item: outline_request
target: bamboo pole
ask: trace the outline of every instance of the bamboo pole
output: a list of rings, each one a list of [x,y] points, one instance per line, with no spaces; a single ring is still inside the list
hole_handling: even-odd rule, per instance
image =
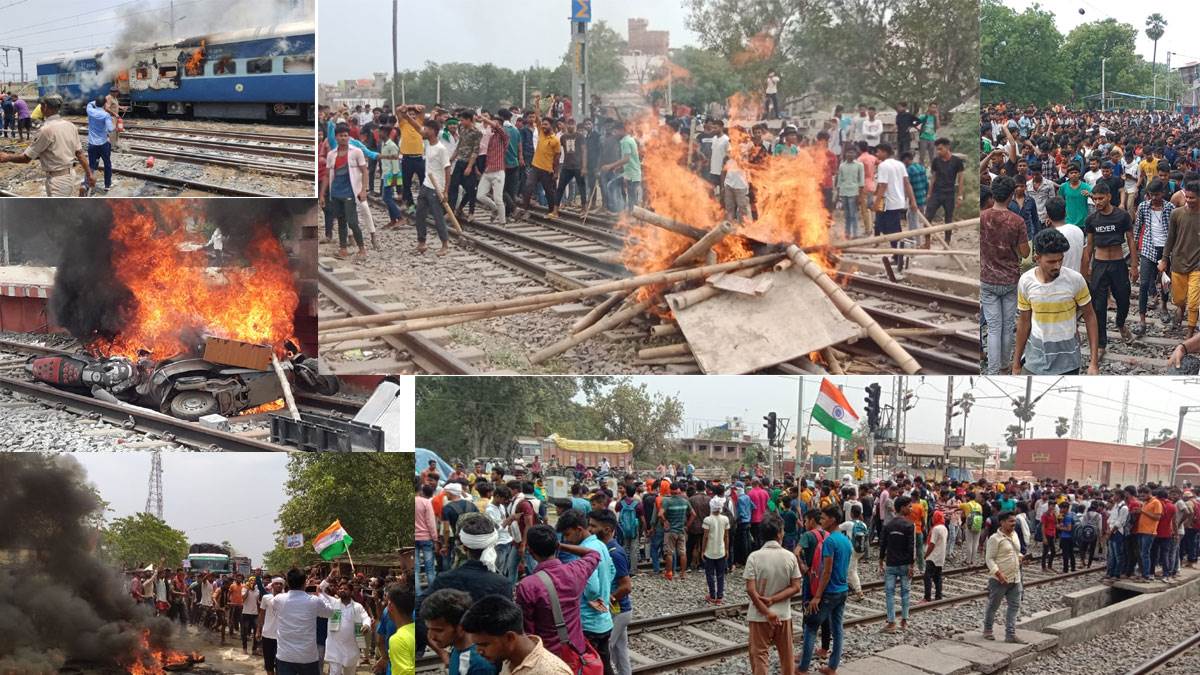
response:
[[[444,327],[486,319],[541,310],[559,304],[556,302],[544,302],[539,304],[495,310],[453,314],[448,316],[414,319],[374,328],[322,334],[319,339],[323,346],[343,341],[357,339],[365,339]]]
[[[696,240],[702,239],[708,231],[666,217],[644,208],[636,206],[631,209],[630,214],[639,220],[686,237]]]
[[[705,301],[725,291],[710,285],[705,285],[700,287],[686,290],[671,294],[667,299],[668,304],[673,311],[677,312]],[[761,271],[762,267],[755,267],[734,272],[737,276],[750,277]]]
[[[440,193],[439,194],[439,198],[448,218],[453,226],[454,229],[457,233],[462,234],[463,230],[453,210],[448,203],[446,196]]]
[[[960,258],[952,255],[951,258],[960,269],[963,272],[968,272],[969,269],[964,261]],[[934,237],[931,235],[927,235],[931,241],[935,241],[944,249],[949,250],[949,244],[938,237]],[[918,208],[918,215],[920,220],[927,228],[933,226]]]
[[[593,324],[607,314],[611,309],[624,300],[633,292],[631,291],[615,293],[594,307],[589,312],[574,323],[571,328],[571,333],[577,333]]]
[[[585,298],[603,295],[616,291],[632,290],[645,285],[682,282],[701,278],[721,272],[729,272],[773,263],[785,256],[782,251],[734,261],[680,270],[664,270],[577,289],[485,302],[390,312],[320,322],[319,331],[324,333],[336,328],[368,325],[402,320],[514,308],[545,303],[558,304]]]
[[[806,374],[823,375],[828,375],[829,373],[826,369],[813,362],[807,357],[802,357],[789,362],[779,363],[776,367],[784,373],[802,375]]]
[[[664,323],[662,324],[655,325],[650,328],[650,334],[655,337],[661,337],[679,334],[681,331],[677,323]],[[24,363],[23,359],[20,363]]]
[[[828,275],[797,246],[788,246],[787,253],[796,265],[797,269],[812,279],[833,302],[842,314],[865,329],[872,340],[908,374],[914,374],[920,371],[921,365],[865,311],[846,294]]]
[[[530,357],[530,363],[536,365],[564,352],[602,332],[619,326],[646,310],[651,304],[649,300],[638,302],[621,311],[602,320],[578,333],[560,341],[536,353]]]
[[[676,258],[673,267],[683,266],[698,261],[704,260],[713,247],[735,231],[736,227],[726,220],[709,231]]]
[[[949,230],[962,229],[973,225],[977,226],[979,222],[978,217],[962,221],[895,233],[861,238],[837,242],[827,245],[820,245],[800,247],[803,252],[812,252],[831,247],[840,249],[862,247],[875,244],[892,242],[927,234],[932,234]]]
[[[926,256],[952,256],[979,257],[979,250],[940,250],[936,251],[927,249],[903,249],[881,248],[846,248],[839,251],[843,254],[875,255]]]
[[[686,343],[677,343],[669,345],[644,348],[638,351],[637,358],[645,360],[666,357],[691,355],[692,351],[690,345]]]
[[[821,354],[827,365],[830,373],[836,375],[841,375],[845,373],[835,352],[832,347],[827,347],[821,350]]]

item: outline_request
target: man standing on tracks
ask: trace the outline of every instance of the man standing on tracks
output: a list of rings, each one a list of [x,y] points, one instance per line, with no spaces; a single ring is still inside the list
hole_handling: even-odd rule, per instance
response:
[[[1005,643],[1020,643],[1016,635],[1016,620],[1019,615],[1022,595],[1022,580],[1020,567],[1023,562],[1018,539],[1015,532],[1016,518],[1012,512],[1006,511],[998,515],[999,529],[987,540],[985,558],[989,574],[988,585],[988,600],[984,618],[983,639],[994,640],[993,623],[1002,597],[1006,603],[1005,628],[1006,632]]]
[[[82,149],[78,131],[74,124],[59,115],[64,102],[60,95],[54,94],[42,98],[41,105],[46,119],[35,140],[21,153],[0,153],[0,163],[29,163],[37,158],[46,174],[45,183],[46,197],[70,197],[76,194],[72,160],[78,161],[86,175],[86,184],[90,187],[94,186],[94,178]]]
[[[802,575],[795,555],[782,547],[783,521],[772,513],[762,520],[761,533],[765,541],[762,547],[747,558],[743,574],[746,584],[746,591],[751,603],[748,609],[750,662],[753,675],[766,675],[770,669],[770,652],[772,644],[778,651],[781,675],[793,675],[795,668],[792,643],[791,598],[802,588]]]
[[[881,536],[880,572],[885,576],[885,591],[887,622],[883,630],[890,633],[896,630],[895,618],[894,593],[897,581],[900,585],[901,613],[900,629],[906,629],[909,610],[910,585],[914,573],[915,531],[913,523],[909,518],[911,499],[908,495],[895,498],[895,516],[883,525]]]

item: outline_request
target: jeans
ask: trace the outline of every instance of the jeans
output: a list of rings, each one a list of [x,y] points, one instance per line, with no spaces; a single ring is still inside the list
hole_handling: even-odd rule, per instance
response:
[[[421,589],[420,578],[420,574],[423,567],[426,575],[426,586],[431,585],[437,575],[434,558],[434,541],[415,541],[416,553],[414,576],[415,593],[420,594]]]
[[[375,180],[376,172],[379,166],[379,159],[368,159],[368,189],[372,191],[375,184]],[[374,150],[378,153],[378,148]]]
[[[474,171],[468,175],[466,169],[475,165],[464,160],[457,160],[452,171],[447,197],[447,202],[453,210],[463,210],[469,205],[473,208],[475,201],[475,195],[479,177],[478,172]],[[459,198],[459,192],[460,188],[464,191],[460,202]]]
[[[1138,310],[1140,315],[1144,316],[1147,310],[1150,293],[1153,289],[1161,299],[1164,309],[1166,306],[1169,287],[1161,287],[1159,280],[1161,276],[1157,269],[1157,259],[1161,258],[1163,247],[1153,247],[1156,256],[1155,261],[1139,255],[1139,289]]]
[[[521,180],[521,167],[508,167],[505,169],[504,184],[504,193],[503,195],[506,217],[511,217],[516,205],[522,183]]]
[[[1155,537],[1150,534],[1144,534],[1138,533],[1136,536],[1140,554],[1140,569],[1143,579],[1150,579],[1153,571],[1153,559],[1151,553]]]
[[[629,563],[629,574],[632,578],[637,575],[637,569],[639,545],[639,537],[633,536],[625,537],[622,544]]]
[[[829,625],[832,641],[828,665],[829,669],[836,670],[840,662],[843,644],[843,616],[847,593],[843,591],[836,593],[825,593],[820,600],[816,614],[804,617],[804,636],[802,656],[799,671],[808,671],[812,658],[818,626]]]
[[[278,660],[275,661],[276,670],[276,675],[320,675],[321,671],[321,662],[317,661],[310,663],[299,664]]]
[[[726,185],[722,187],[722,197],[727,219],[732,223],[748,222],[752,219],[747,188],[736,188]]]
[[[1107,554],[1106,577],[1115,578],[1121,576],[1122,568],[1122,555],[1125,543],[1123,534],[1118,532],[1113,532],[1109,538],[1107,548]]]
[[[924,532],[914,534],[915,546],[915,569],[919,572],[923,572],[925,567],[925,560],[924,556],[925,548],[925,543]]]
[[[953,553],[958,533],[958,526],[953,523],[948,523],[947,552],[947,558],[951,557]]]
[[[652,568],[654,574],[660,573],[661,567],[662,552],[663,546],[664,532],[660,529],[656,529],[652,534],[650,538],[650,553]]]
[[[382,197],[389,214],[390,219],[394,221],[399,220],[402,214],[400,207],[396,203],[394,197],[394,185],[384,183],[382,190]]]
[[[930,139],[918,138],[919,162],[924,165],[929,166],[935,154],[934,145],[936,139]]]
[[[752,549],[751,532],[752,527],[750,522],[746,521],[744,522],[739,522],[737,530],[737,538],[736,542],[737,550],[735,557],[736,563],[743,566]]]
[[[1200,539],[1200,530],[1192,528],[1185,528],[1185,532],[1181,544],[1182,548],[1181,557],[1186,557],[1189,563],[1196,563],[1198,558],[1197,544]]]
[[[93,145],[89,144],[87,147],[88,161],[89,168],[94,172],[97,168],[101,159],[103,160],[104,168],[104,185],[105,189],[111,188],[112,178],[111,147],[111,143],[106,143],[102,145]]]
[[[506,225],[506,208],[504,200],[504,194],[506,174],[502,171],[495,171],[483,174],[477,193],[477,199],[485,207],[493,210],[498,225]]]
[[[585,175],[586,193],[586,205],[588,210],[592,209],[594,205],[594,198],[597,193],[600,193],[603,201],[603,190],[596,187],[601,184],[600,177],[600,172],[598,166],[589,166]]]
[[[703,557],[703,563],[708,589],[708,595],[714,599],[722,599],[724,596],[724,591],[726,572],[726,560],[724,557],[715,559],[706,557]]]
[[[632,212],[633,208],[641,204],[641,189],[642,185],[641,181],[635,182],[624,180],[625,190],[625,205],[627,210]]]
[[[536,167],[532,167],[525,186],[523,196],[523,208],[529,209],[531,201],[538,187],[542,188],[549,202],[548,206],[551,211],[557,209],[556,190],[553,173]]]
[[[931,193],[925,206],[924,212],[927,220],[932,224],[937,213],[940,209],[944,215],[944,222],[949,223],[954,221],[954,212],[956,205],[956,196],[954,191],[945,193]],[[946,235],[945,239],[948,244],[950,238]],[[952,231],[947,230],[947,235]]]
[[[767,119],[779,119],[779,110],[778,95],[775,93],[765,94],[764,105],[764,117]]]
[[[442,203],[436,191],[432,188],[422,185],[418,199],[416,213],[416,221],[418,237],[418,242],[422,244],[426,242],[427,230],[426,217],[431,215],[440,241],[444,243],[448,241],[448,235]]]
[[[586,208],[587,204],[587,194],[585,190],[585,184],[584,177],[580,169],[574,169],[562,168],[560,172],[556,199],[555,201],[561,205],[571,200],[567,192],[568,184],[574,181],[580,197],[581,207]]]
[[[334,197],[329,200],[332,204],[334,214],[337,220],[338,228],[339,246],[344,249],[348,244],[348,230],[353,232],[354,238],[358,246],[362,248],[364,244],[363,235],[358,220],[357,200],[353,197],[344,198]]]
[[[1006,602],[1005,624],[1006,636],[1015,636],[1017,619],[1019,614],[1022,595],[1022,584],[1015,582],[1002,585],[996,578],[988,578],[988,600],[985,612],[983,633],[988,634],[992,633],[995,615],[1003,598]]]
[[[1076,571],[1076,560],[1074,548],[1074,540],[1071,538],[1064,538],[1060,540],[1063,565],[1063,572]]]
[[[839,198],[843,208],[845,221],[845,228],[844,230],[846,239],[852,239],[858,236],[858,217],[857,196],[843,196]]]
[[[980,282],[980,296],[983,318],[988,327],[987,346],[987,375],[998,375],[1006,365],[1010,364],[1015,341],[1015,325],[1017,310],[1016,284],[992,284]]]
[[[334,210],[332,200],[327,200],[323,209],[325,235],[325,239],[327,240],[332,238],[333,228],[335,220]]]
[[[1047,570],[1053,567],[1054,560],[1056,556],[1056,548],[1055,544],[1056,540],[1056,535],[1046,535],[1042,547],[1041,566],[1043,570]]]
[[[981,533],[966,528],[966,540],[965,544],[967,548],[966,555],[968,566],[975,566],[978,553],[978,545]]]
[[[602,171],[599,178],[601,186],[600,189],[604,208],[611,213],[618,213],[624,210],[624,200],[621,191],[621,185],[622,179],[621,174],[611,171]]]
[[[632,671],[628,645],[628,626],[632,618],[632,611],[627,611],[613,615],[613,626],[608,643],[613,672],[617,675],[631,675]]]
[[[412,188],[414,184],[413,178],[416,177],[416,185],[418,193],[425,176],[425,162],[423,157],[419,155],[404,155],[401,160],[402,188],[402,201],[411,207],[416,205],[412,192]]]
[[[511,582],[515,584],[517,580],[517,569],[518,559],[517,550],[512,542],[504,544],[497,544],[495,548],[497,556],[496,565],[497,573],[506,578]]]
[[[1117,309],[1115,324],[1118,330],[1123,327],[1129,310],[1131,289],[1127,262],[1123,260],[1093,260],[1091,264],[1091,274],[1090,285],[1092,296],[1093,308],[1098,318],[1099,334],[1099,346],[1101,350],[1107,347],[1107,323],[1108,299],[1110,290],[1115,298]]]
[[[911,579],[908,574],[908,565],[886,566],[885,571],[885,590],[886,610],[888,623],[895,623],[894,592],[898,580],[900,585],[901,613],[901,618],[907,620],[909,612],[909,603]]]

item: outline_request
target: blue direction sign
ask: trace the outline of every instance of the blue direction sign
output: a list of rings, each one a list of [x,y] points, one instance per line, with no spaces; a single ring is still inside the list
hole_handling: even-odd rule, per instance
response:
[[[586,23],[591,21],[591,8],[592,0],[572,0],[571,21]]]

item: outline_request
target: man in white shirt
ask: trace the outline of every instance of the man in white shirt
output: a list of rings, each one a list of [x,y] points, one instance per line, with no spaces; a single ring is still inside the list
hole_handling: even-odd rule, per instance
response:
[[[1016,633],[1016,621],[1019,615],[1022,592],[1022,583],[1020,566],[1023,562],[1018,538],[1015,532],[1016,518],[1012,512],[1004,512],[999,523],[999,528],[987,541],[985,553],[985,562],[989,572],[988,587],[988,600],[985,612],[983,634],[984,639],[994,640],[992,626],[1002,598],[1006,603],[1005,629],[1006,633],[1005,642],[1019,643]]]
[[[729,148],[730,140],[722,120],[713,120],[712,122],[715,132],[711,142],[710,162],[708,178],[710,182],[719,187],[722,183],[721,179],[724,172],[725,161]]]
[[[519,526],[515,523],[510,523],[505,527],[504,523],[513,513],[511,502],[512,497],[511,490],[507,485],[497,484],[494,489],[491,502],[486,506],[485,513],[493,522],[496,527],[497,541],[495,548],[497,573],[510,579],[514,584],[517,580],[517,559],[516,552],[513,546],[514,536],[520,537]]]
[[[732,223],[748,223],[752,218],[749,199],[749,184],[740,165],[749,144],[743,144],[739,151],[730,154],[725,164],[722,182],[722,195],[727,219]]]
[[[352,599],[350,585],[344,581],[338,586],[336,598],[323,596],[332,612],[328,625],[328,636],[326,641],[325,662],[329,664],[328,675],[353,675],[361,656],[357,640],[359,635],[369,638],[371,631],[371,619],[362,605]]]
[[[880,162],[876,170],[875,210],[877,214],[874,231],[876,235],[893,234],[901,231],[903,215],[910,208],[915,208],[916,201],[908,178],[907,167],[900,161],[894,158],[891,144],[881,142],[877,147],[875,153]],[[897,267],[903,266],[900,256],[893,256],[893,264]],[[902,242],[898,240],[890,242],[891,248],[899,248]]]
[[[876,109],[869,106],[867,119],[863,121],[863,136],[869,147],[874,148],[880,144],[884,128],[883,121],[876,118]]]
[[[288,592],[272,598],[271,609],[275,615],[278,635],[277,640],[276,666],[278,675],[319,675],[321,659],[316,640],[317,618],[331,618],[334,610],[319,596],[305,593],[306,576],[303,571],[293,568],[288,571],[286,577]]]
[[[930,532],[928,540],[925,545],[924,560],[925,558],[924,591],[922,603],[943,599],[942,571],[944,567],[947,550],[948,530],[945,524],[945,514],[940,510],[935,510],[933,514],[933,527]],[[936,592],[935,596],[931,597],[931,591]]]
[[[425,164],[425,176],[418,198],[416,213],[416,220],[418,239],[417,254],[423,254],[427,249],[426,243],[427,229],[426,217],[432,215],[435,228],[442,245],[436,255],[443,256],[449,252],[448,237],[445,221],[444,202],[451,172],[450,151],[439,139],[440,124],[431,118],[424,122],[422,132],[427,142],[424,156]]]
[[[261,643],[265,669],[269,675],[275,675],[278,633],[277,619],[273,607],[273,600],[282,594],[285,582],[281,577],[275,577],[268,587],[269,594],[260,599],[255,638]]]
[[[253,577],[243,585],[242,596],[242,611],[240,617],[240,635],[242,643],[243,653],[247,653],[247,638],[250,638],[251,646],[250,654],[258,654],[259,640],[255,635],[258,617],[260,599],[257,584],[257,577]]]

